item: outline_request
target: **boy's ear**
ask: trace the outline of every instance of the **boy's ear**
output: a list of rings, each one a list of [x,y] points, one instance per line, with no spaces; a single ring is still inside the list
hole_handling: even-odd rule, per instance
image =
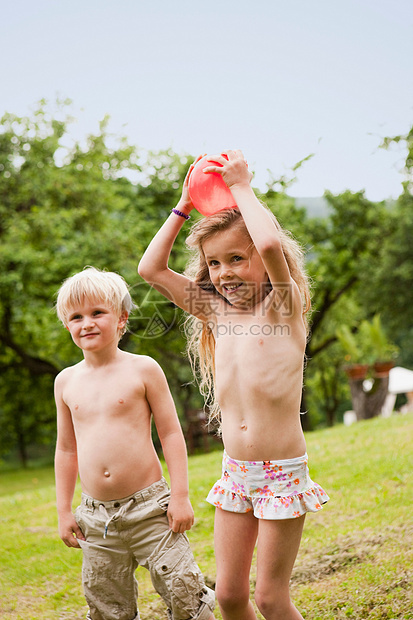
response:
[[[128,319],[129,314],[127,311],[123,311],[120,316],[118,324],[120,328],[123,328],[125,325]]]

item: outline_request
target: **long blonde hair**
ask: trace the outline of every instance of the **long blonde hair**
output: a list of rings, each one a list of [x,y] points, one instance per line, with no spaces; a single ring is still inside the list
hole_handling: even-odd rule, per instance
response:
[[[221,418],[219,405],[215,397],[214,387],[215,377],[215,338],[210,325],[207,321],[202,321],[197,317],[188,314],[184,325],[187,339],[187,353],[201,393],[204,397],[209,414],[209,424],[218,425],[219,434]],[[192,250],[192,256],[184,273],[201,288],[221,297],[214,287],[210,278],[208,267],[203,250],[203,243],[217,233],[235,227],[241,228],[253,243],[239,209],[230,208],[216,213],[200,220],[194,224],[186,241],[187,246]],[[296,283],[302,296],[303,308],[303,317],[306,322],[306,314],[311,307],[309,280],[304,267],[304,256],[303,251],[298,243],[289,232],[283,229],[275,217],[264,204],[263,207],[268,210],[280,237],[283,251],[292,278]]]

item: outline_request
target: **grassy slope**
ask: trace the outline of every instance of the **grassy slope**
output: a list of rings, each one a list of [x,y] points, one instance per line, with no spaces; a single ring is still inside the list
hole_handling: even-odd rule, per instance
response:
[[[329,492],[331,500],[321,513],[307,517],[303,540],[292,578],[292,595],[303,616],[308,620],[347,619],[413,619],[412,581],[413,571],[412,469],[413,415],[363,422],[348,428],[342,426],[309,434],[307,439],[311,476]],[[30,619],[80,619],[85,617],[86,609],[80,582],[81,553],[64,547],[57,535],[54,499],[53,472],[50,468],[0,474],[0,616],[3,620]],[[195,555],[210,584],[214,584],[213,525],[213,508],[203,500],[220,471],[221,452],[190,457],[191,498],[196,514],[196,523],[190,535]],[[166,617],[162,603],[154,592],[145,570],[137,570],[140,587],[140,608],[142,620],[162,620]],[[251,575],[252,591],[254,587],[254,568]]]

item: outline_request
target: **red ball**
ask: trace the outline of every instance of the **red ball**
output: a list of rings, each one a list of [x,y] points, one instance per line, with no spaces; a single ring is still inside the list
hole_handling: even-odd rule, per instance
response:
[[[188,187],[191,200],[193,205],[202,215],[207,216],[228,208],[238,208],[230,190],[219,173],[204,173],[203,168],[213,165],[221,166],[220,164],[207,156],[197,162],[191,174]]]

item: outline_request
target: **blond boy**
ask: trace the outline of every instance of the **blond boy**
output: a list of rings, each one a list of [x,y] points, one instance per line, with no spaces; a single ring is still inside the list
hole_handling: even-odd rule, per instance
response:
[[[88,618],[92,620],[131,620],[140,617],[137,607],[138,584],[133,574],[139,565],[149,569],[154,586],[166,603],[170,620],[213,620],[214,595],[205,585],[203,577],[193,558],[185,532],[193,526],[194,516],[188,493],[187,458],[183,435],[164,373],[152,358],[128,353],[119,349],[118,343],[126,328],[128,316],[133,306],[125,281],[118,274],[87,268],[64,282],[58,293],[56,313],[85,357],[81,362],[62,371],[56,378],[55,391],[58,430],[55,461],[57,504],[60,537],[67,546],[83,548],[83,586],[89,607]],[[151,438],[151,420],[153,416],[171,479],[171,491],[162,475],[162,469]],[[72,503],[78,473],[81,481],[82,497],[80,506],[72,514]]]

